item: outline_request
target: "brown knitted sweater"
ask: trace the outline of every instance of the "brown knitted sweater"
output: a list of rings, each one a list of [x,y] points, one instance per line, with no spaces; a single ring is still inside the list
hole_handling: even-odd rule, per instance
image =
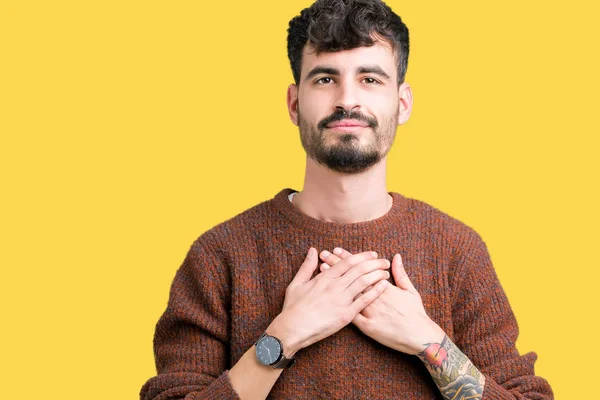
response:
[[[473,229],[423,202],[392,192],[393,204],[387,214],[375,220],[349,224],[323,222],[303,214],[287,199],[293,189],[284,189],[274,197],[209,230],[194,242],[174,279],[167,308],[157,324],[154,341],[157,375],[145,383],[140,394],[142,400],[179,398],[194,399],[238,399],[228,377],[228,371],[253,344],[282,309],[286,288],[296,273],[311,245],[319,251],[340,246],[353,253],[371,250],[390,260],[396,252],[401,254],[406,271],[420,294],[428,314],[486,377],[484,399],[553,399],[552,390],[546,381],[534,374],[535,352],[520,356],[514,345],[519,331],[515,318],[493,268],[485,243]],[[296,353],[297,363],[290,369],[284,370],[269,395],[268,399],[435,399],[442,398],[429,373],[418,358],[387,348],[365,335],[351,323],[335,334]]]

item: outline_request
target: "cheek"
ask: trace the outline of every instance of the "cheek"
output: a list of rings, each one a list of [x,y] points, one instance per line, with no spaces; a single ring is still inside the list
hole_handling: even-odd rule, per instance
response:
[[[316,126],[319,121],[326,116],[323,112],[322,108],[318,107],[318,104],[312,103],[306,104],[299,104],[298,112],[302,119],[308,122],[312,125]]]
[[[393,102],[391,101],[387,106],[383,116],[382,114],[382,122],[384,122],[389,125],[396,126],[398,123],[399,110],[398,107],[399,106],[398,102]]]
[[[391,91],[391,92],[386,94],[386,96],[385,96],[380,97],[385,100],[382,103],[382,107],[384,107],[387,111],[388,112],[397,110],[399,106],[399,102],[398,93],[395,91]]]
[[[300,90],[298,97],[298,105],[304,117],[312,119],[325,117],[332,106],[330,96],[324,91],[312,91]]]
[[[392,115],[396,115],[398,111],[399,102],[397,96],[393,93],[388,94],[384,95],[381,93],[374,93],[367,97],[365,102],[365,106],[372,111],[380,122],[386,121],[390,119]]]

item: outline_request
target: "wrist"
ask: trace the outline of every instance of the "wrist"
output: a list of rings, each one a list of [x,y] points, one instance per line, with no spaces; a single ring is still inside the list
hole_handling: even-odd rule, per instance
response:
[[[441,343],[446,335],[442,328],[434,322],[432,320],[428,320],[427,322],[419,332],[418,336],[415,336],[409,345],[409,351],[404,350],[409,354],[416,355],[422,352],[431,344],[437,343]]]
[[[286,358],[290,358],[303,347],[299,339],[292,328],[291,330],[280,313],[272,322],[266,330],[267,334],[275,337],[281,341],[283,349],[283,353]]]
[[[442,328],[433,321],[429,319],[427,333],[423,337],[422,343],[420,345],[416,353],[419,353],[423,351],[427,344],[436,343],[441,343],[446,335]]]

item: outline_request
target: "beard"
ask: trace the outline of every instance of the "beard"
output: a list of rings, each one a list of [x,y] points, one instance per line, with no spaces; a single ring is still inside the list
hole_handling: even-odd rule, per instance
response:
[[[339,110],[322,120],[315,126],[301,116],[300,108],[298,110],[298,122],[302,144],[308,156],[320,164],[325,166],[331,170],[347,174],[357,174],[365,171],[380,161],[388,152],[394,141],[398,117],[398,110],[380,126],[376,118],[366,116],[359,112],[345,113]],[[364,129],[372,130],[370,134],[363,132],[359,134],[351,133],[336,133],[333,144],[327,144],[324,132],[329,123],[349,119],[363,121],[369,126]],[[359,135],[369,135],[369,140],[367,144],[361,144]]]

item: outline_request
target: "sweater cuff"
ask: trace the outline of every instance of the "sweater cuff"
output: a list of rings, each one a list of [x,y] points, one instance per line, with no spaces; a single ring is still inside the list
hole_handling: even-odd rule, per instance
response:
[[[510,393],[503,387],[490,378],[486,377],[485,383],[484,390],[481,400],[513,400],[516,398]]]
[[[225,370],[220,376],[201,392],[189,393],[191,394],[184,398],[187,400],[213,399],[218,400],[241,400],[239,396],[233,387],[229,378],[229,370]]]

